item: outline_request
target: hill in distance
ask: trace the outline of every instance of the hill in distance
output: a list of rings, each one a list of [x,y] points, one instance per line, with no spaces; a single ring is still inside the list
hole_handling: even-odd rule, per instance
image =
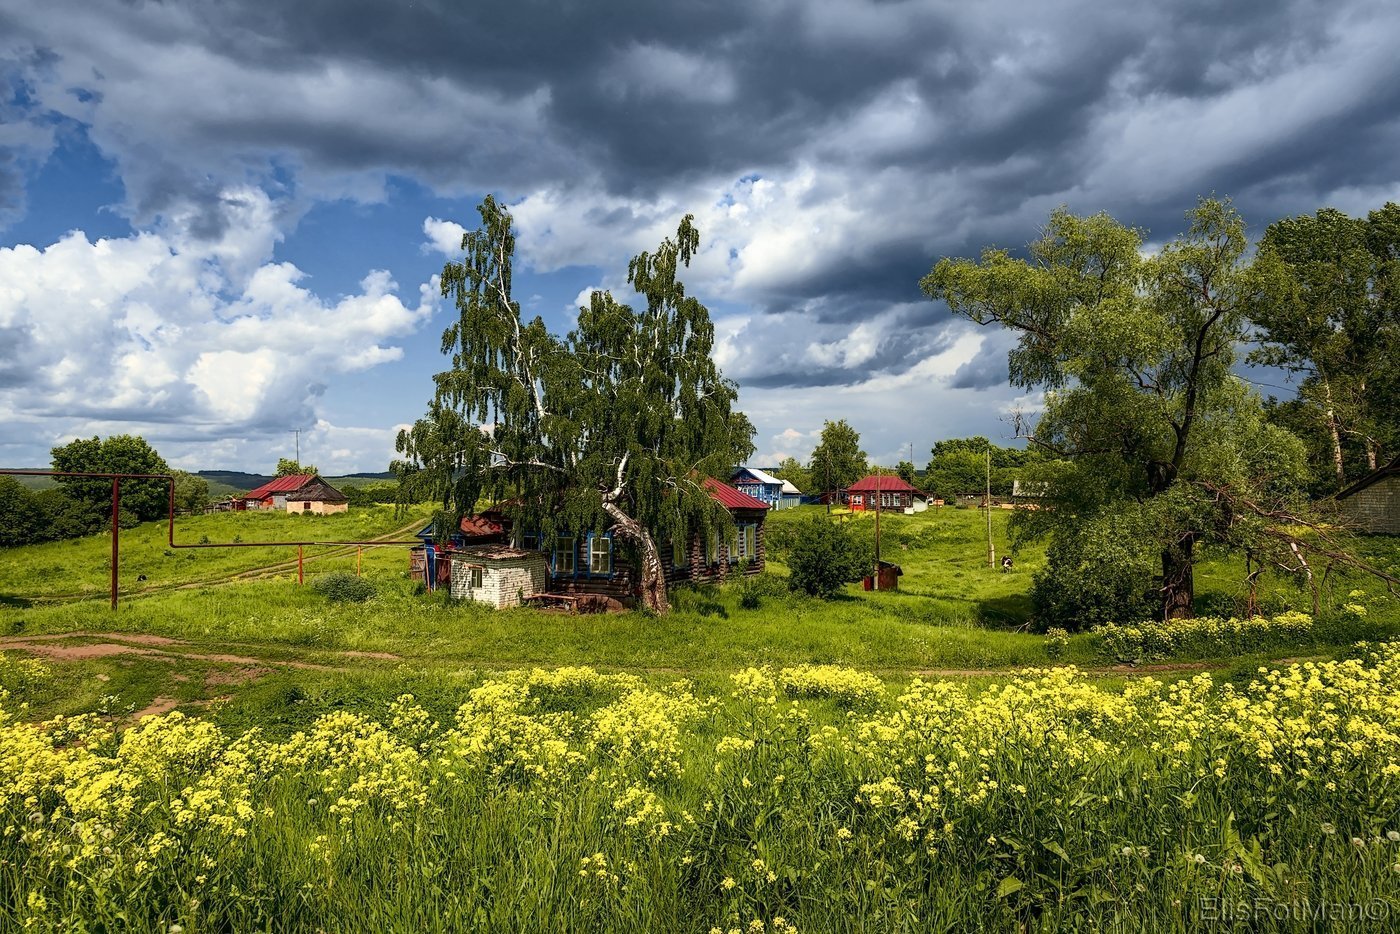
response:
[[[200,470],[195,473],[209,483],[211,496],[217,498],[251,490],[275,478],[271,476],[230,470]],[[333,486],[363,486],[371,483],[391,481],[395,480],[394,473],[387,472],[362,472],[339,476],[324,475],[324,479]]]

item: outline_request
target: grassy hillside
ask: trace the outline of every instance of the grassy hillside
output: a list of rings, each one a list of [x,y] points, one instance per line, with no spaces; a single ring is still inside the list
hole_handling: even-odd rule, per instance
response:
[[[421,508],[399,517],[392,506],[359,507],[331,516],[306,516],[275,512],[235,512],[177,518],[176,542],[181,544],[311,540],[351,541],[378,538],[421,520],[428,510]],[[171,550],[167,540],[167,525],[164,521],[147,523],[121,532],[120,587],[123,593],[215,579],[239,572],[295,561],[296,549],[287,547]],[[0,601],[20,602],[37,599],[82,596],[97,597],[107,593],[110,564],[110,536],[104,533],[83,538],[0,550]],[[407,564],[404,549],[372,548],[370,561],[395,566]],[[318,559],[336,549],[315,546],[304,549],[308,558]]]

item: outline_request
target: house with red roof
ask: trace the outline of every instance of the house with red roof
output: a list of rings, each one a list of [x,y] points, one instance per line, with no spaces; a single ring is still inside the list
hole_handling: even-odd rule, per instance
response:
[[[237,498],[236,502],[245,510],[284,510],[290,513],[306,513],[319,515],[343,512],[348,509],[348,497],[315,474],[298,474],[278,477]]]
[[[627,603],[636,598],[640,582],[636,556],[609,531],[590,531],[558,535],[546,542],[537,532],[513,529],[504,503],[462,520],[461,528],[439,544],[431,525],[417,534],[426,543],[411,564],[415,578],[420,576],[432,587],[452,577],[447,564],[484,542],[502,542],[520,550],[544,553],[549,564],[548,592],[574,596],[593,595]],[[703,479],[702,485],[712,499],[727,510],[735,523],[732,535],[704,540],[697,532],[682,542],[656,541],[667,584],[714,582],[736,573],[757,574],[765,567],[764,524],[769,506],[762,501],[714,478]]]
[[[284,509],[286,502],[286,494],[304,485],[314,479],[314,474],[299,474],[277,477],[239,497],[246,509]]]
[[[852,511],[883,510],[902,510],[913,507],[915,497],[922,499],[926,495],[897,475],[871,474],[844,490],[844,498]]]

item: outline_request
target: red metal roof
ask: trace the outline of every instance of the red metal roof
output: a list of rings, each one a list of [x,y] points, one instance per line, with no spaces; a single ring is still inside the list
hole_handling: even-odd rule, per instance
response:
[[[728,509],[769,509],[768,504],[752,496],[713,478],[706,478],[701,482],[713,499]]]
[[[460,530],[464,535],[474,537],[484,537],[502,534],[505,528],[499,523],[487,518],[483,515],[464,516],[460,523]]]
[[[314,474],[312,475],[293,475],[276,478],[243,495],[241,499],[264,499],[277,493],[289,492],[300,488],[316,478]]]
[[[922,492],[896,475],[881,475],[871,474],[847,488],[848,491],[861,492],[907,492],[920,493]]]

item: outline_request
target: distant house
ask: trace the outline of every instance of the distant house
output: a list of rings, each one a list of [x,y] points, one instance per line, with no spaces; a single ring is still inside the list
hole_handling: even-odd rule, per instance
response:
[[[807,497],[790,481],[784,480],[782,484],[781,493],[778,508],[790,508],[802,504]]]
[[[314,476],[309,482],[282,494],[287,512],[301,514],[326,515],[348,511],[348,498],[340,491],[333,487],[318,476]]]
[[[794,485],[758,468],[746,466],[736,468],[729,482],[737,489],[763,502],[773,509],[792,507],[799,504],[802,494]]]
[[[548,569],[548,592],[573,596],[593,595],[627,603],[637,596],[641,578],[630,554],[615,541],[612,531],[589,531],[558,535],[546,542],[535,532],[512,528],[502,504],[462,520],[462,528],[438,546],[432,524],[416,534],[425,544],[413,550],[412,575],[425,581],[431,589],[451,581],[456,596],[456,568],[461,555],[489,545],[508,544],[509,549],[543,556]],[[769,504],[720,481],[708,478],[702,484],[712,498],[727,509],[734,521],[733,536],[722,541],[716,536],[705,542],[697,533],[684,542],[657,541],[664,575],[668,583],[718,581],[734,573],[757,574],[765,565],[764,524]]]
[[[1400,456],[1388,464],[1372,472],[1336,494],[1335,499],[1343,516],[1359,531],[1383,534],[1400,534]]]
[[[915,498],[924,499],[925,495],[906,481],[896,475],[876,475],[872,474],[853,484],[844,491],[846,502],[853,511],[880,510],[902,510],[913,507]]]
[[[238,498],[245,509],[272,509],[281,510],[286,508],[287,493],[298,489],[318,478],[311,474],[300,474],[275,478],[252,490]]]

